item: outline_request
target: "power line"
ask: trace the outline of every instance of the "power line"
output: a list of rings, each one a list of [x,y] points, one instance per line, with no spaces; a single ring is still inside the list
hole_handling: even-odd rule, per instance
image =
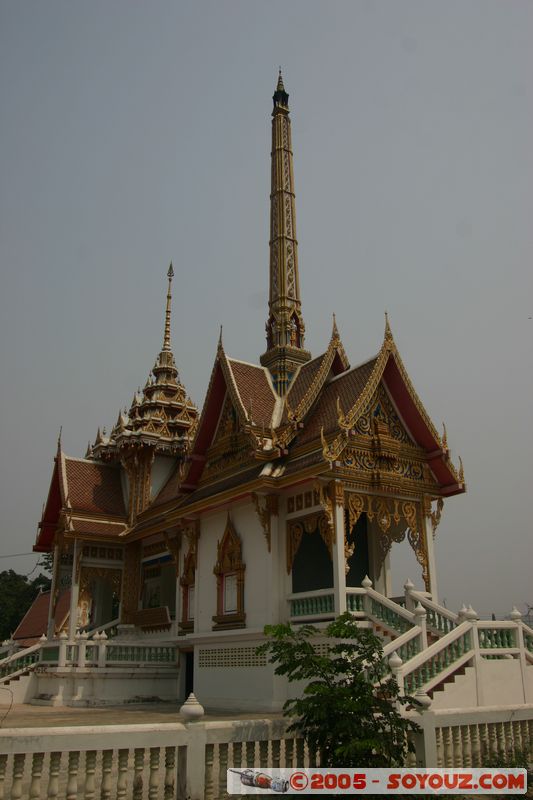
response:
[[[38,554],[31,552],[29,553],[21,553],[5,555],[0,555],[0,559],[6,558],[10,558],[26,556],[31,556],[29,555],[37,556]]]

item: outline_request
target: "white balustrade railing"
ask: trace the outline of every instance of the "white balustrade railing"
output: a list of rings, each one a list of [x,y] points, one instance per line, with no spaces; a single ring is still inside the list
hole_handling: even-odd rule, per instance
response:
[[[412,590],[409,593],[413,601],[420,604],[426,610],[427,625],[430,630],[440,636],[448,633],[456,627],[460,621],[457,614],[450,610],[436,603],[427,597],[426,593]]]
[[[347,610],[356,616],[364,616],[364,597],[366,594],[366,589],[362,587],[346,587],[346,606]]]
[[[122,641],[115,638],[107,639],[105,632],[95,634],[91,639],[85,631],[77,635],[74,642],[69,641],[65,632],[58,639],[50,640],[42,639],[35,645],[15,653],[0,661],[0,683],[10,680],[16,676],[36,668],[58,667],[62,669],[82,668],[105,669],[128,666],[140,669],[161,669],[176,668],[178,663],[178,649],[176,643],[167,641],[133,642],[129,640]]]
[[[422,628],[419,626],[413,626],[410,630],[383,647],[383,657],[387,660],[394,652],[400,657],[404,663],[419,654],[423,648],[422,633]]]
[[[399,674],[404,685],[406,694],[412,694],[423,688],[427,691],[432,688],[451,673],[455,671],[474,655],[473,626],[472,621],[465,621],[455,629],[421,652],[399,668]]]
[[[334,599],[334,589],[322,589],[299,593],[294,593],[287,596],[287,600],[289,605],[289,616],[291,620],[298,621],[303,621],[323,619],[328,619],[332,620],[335,616]]]
[[[0,661],[0,682],[7,680],[24,671],[33,667],[39,661],[40,655],[41,642],[14,653],[6,657]]]
[[[187,745],[188,737],[186,726],[180,723],[139,725],[81,726],[66,728],[30,728],[0,730],[0,797],[19,798],[52,798],[65,797],[69,800],[103,798],[109,800],[142,800],[146,795],[147,786],[149,800],[164,800],[177,797],[179,774],[177,767],[180,754]]]
[[[252,768],[262,770],[281,767],[298,768],[319,765],[317,754],[309,751],[303,740],[287,733],[287,723],[281,716],[268,719],[222,720],[155,724],[6,729],[0,730],[0,798],[37,798],[77,800],[171,800],[223,800],[226,796],[226,769]],[[532,705],[506,709],[492,708],[462,712],[409,712],[422,728],[414,737],[417,754],[409,756],[406,766],[451,767],[477,767],[492,761],[503,763],[511,758],[533,758],[533,709]]]
[[[432,719],[432,714],[423,720],[426,739],[431,739],[430,726],[434,728],[434,752],[432,756],[435,766],[443,768],[458,768],[479,767],[491,765],[503,765],[517,760],[523,763],[533,763],[533,707],[525,708],[516,707],[504,710],[495,708],[477,712],[441,712]]]
[[[414,613],[399,605],[370,587],[366,587],[366,596],[363,600],[363,605],[366,615],[376,623],[381,624],[397,635],[402,634],[411,629],[417,622]]]
[[[168,800],[172,798],[196,800],[222,800],[226,795],[226,769],[231,768],[306,767],[318,764],[316,754],[309,751],[303,740],[286,734],[287,722],[280,718],[265,719],[133,725],[83,726],[64,728],[33,728],[0,730],[0,798],[66,798],[70,800],[94,800],[98,798],[133,800]]]
[[[477,623],[479,644],[480,650],[491,651],[506,651],[506,653],[518,652],[519,647],[518,630],[518,623],[510,621],[481,621]]]

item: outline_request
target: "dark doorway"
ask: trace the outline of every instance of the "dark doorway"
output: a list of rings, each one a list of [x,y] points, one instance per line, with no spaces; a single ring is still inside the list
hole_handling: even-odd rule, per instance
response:
[[[369,574],[368,533],[367,516],[363,513],[359,518],[355,526],[349,531],[349,518],[346,514],[346,522],[347,540],[350,545],[354,545],[354,551],[348,562],[349,570],[346,576],[346,585],[349,587],[360,587],[361,583],[365,576]]]
[[[193,651],[189,651],[184,654],[185,656],[185,698],[186,700],[194,690],[193,686],[194,684],[194,655]]]
[[[304,531],[299,548],[294,558],[292,570],[292,591],[296,593],[328,588],[333,588],[333,566],[328,549],[317,528],[311,534]]]

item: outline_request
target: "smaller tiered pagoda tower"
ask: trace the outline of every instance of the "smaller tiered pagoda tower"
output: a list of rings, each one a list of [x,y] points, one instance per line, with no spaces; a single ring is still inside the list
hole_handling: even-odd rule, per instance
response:
[[[133,525],[137,517],[149,504],[152,498],[167,477],[176,457],[185,456],[196,427],[198,412],[180,381],[175,359],[171,347],[171,314],[173,267],[171,262],[167,273],[168,281],[163,344],[141,394],[135,392],[129,411],[121,411],[109,437],[99,430],[94,444],[89,446],[86,457],[103,461],[119,461],[127,474],[128,522]]]

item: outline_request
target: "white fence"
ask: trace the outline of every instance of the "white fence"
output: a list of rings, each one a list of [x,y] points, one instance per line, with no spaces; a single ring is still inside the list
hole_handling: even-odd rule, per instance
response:
[[[318,762],[302,740],[287,735],[287,722],[283,718],[266,719],[88,727],[6,729],[0,731],[0,799],[61,800],[168,800],[221,800],[225,795],[227,767],[252,767],[259,768],[312,766]],[[428,711],[416,716],[422,731],[414,737],[416,752],[409,759],[409,765],[455,767],[479,766],[490,760],[503,761],[527,751],[533,761],[533,707],[503,710],[499,709],[456,713],[435,713]]]

